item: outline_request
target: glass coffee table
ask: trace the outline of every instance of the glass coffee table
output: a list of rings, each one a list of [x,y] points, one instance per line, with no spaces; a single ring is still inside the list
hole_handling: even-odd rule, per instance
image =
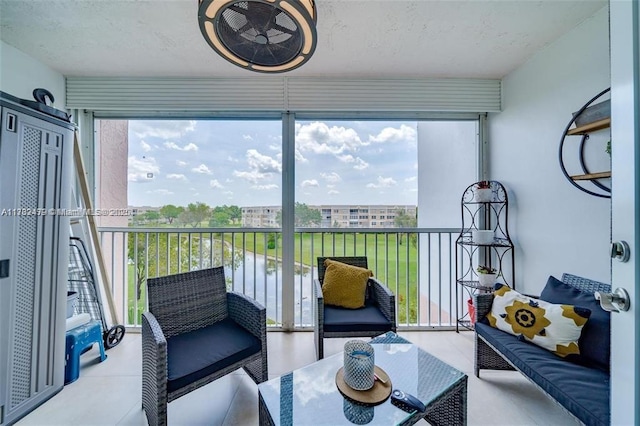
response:
[[[338,389],[335,382],[336,373],[343,364],[343,354],[339,353],[259,385],[259,416],[261,425],[276,425],[287,426],[356,424],[361,425],[410,425],[423,418],[433,425],[467,425],[467,375],[461,372],[395,334],[391,332],[375,338],[369,342],[374,347],[376,364],[389,375],[393,387],[417,397],[428,407],[424,413],[404,411],[391,404],[390,398],[378,405],[370,406],[359,404],[343,396]]]

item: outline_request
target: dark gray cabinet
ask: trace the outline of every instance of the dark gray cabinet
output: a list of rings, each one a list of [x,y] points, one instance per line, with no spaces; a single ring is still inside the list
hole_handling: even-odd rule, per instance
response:
[[[21,100],[0,92],[1,112],[0,157],[0,425],[10,425],[62,389],[64,385],[65,329],[69,231],[69,219],[55,210],[69,208],[70,198],[74,125],[45,112],[51,107],[34,108],[34,102]]]

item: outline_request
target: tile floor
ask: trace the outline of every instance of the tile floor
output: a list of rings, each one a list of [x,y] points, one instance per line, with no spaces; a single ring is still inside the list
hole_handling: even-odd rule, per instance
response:
[[[59,393],[18,422],[18,426],[39,425],[148,425],[141,407],[141,340],[139,334],[129,333],[117,347],[107,351],[108,359],[99,364],[96,347],[82,356],[82,364],[79,380],[68,385]],[[576,421],[545,396],[517,372],[484,371],[479,379],[473,375],[473,336],[471,332],[432,331],[428,332],[400,332],[399,334],[468,375],[468,425],[576,425]],[[257,387],[242,369],[168,404],[169,425],[257,425],[258,416]],[[269,377],[273,378],[316,361],[312,332],[269,332],[268,337],[269,363]],[[346,339],[326,339],[325,344],[325,356],[340,352]]]

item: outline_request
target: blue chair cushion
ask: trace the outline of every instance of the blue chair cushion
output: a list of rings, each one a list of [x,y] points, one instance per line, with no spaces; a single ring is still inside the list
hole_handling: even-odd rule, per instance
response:
[[[486,340],[508,359],[521,371],[559,403],[584,423],[588,425],[609,425],[610,413],[609,397],[610,393],[610,385],[609,374],[599,369],[572,363],[557,356],[553,353],[528,342],[519,340],[517,336],[506,333],[480,321],[476,325],[476,332]]]
[[[575,361],[583,364],[601,369],[608,372],[610,361],[610,313],[602,309],[592,293],[584,292],[550,276],[540,296],[541,299],[551,303],[558,303],[579,306],[591,310],[591,316],[583,328],[578,344],[580,349],[580,357]]]
[[[350,309],[325,305],[324,308],[324,332],[375,331],[383,332],[392,330],[392,324],[383,314],[377,305],[368,303],[363,308],[355,309]]]
[[[179,389],[229,366],[261,351],[261,341],[231,319],[227,318],[213,325],[190,332],[174,336],[167,340],[168,362],[168,381],[167,388],[169,392]]]

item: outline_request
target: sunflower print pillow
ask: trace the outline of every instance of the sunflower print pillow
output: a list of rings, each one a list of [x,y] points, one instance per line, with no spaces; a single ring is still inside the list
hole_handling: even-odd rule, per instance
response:
[[[591,310],[584,308],[570,305],[554,304],[523,295],[503,284],[496,284],[492,306],[487,318],[491,326],[517,336],[552,352],[561,357],[580,355],[578,343],[582,330],[591,314]]]

